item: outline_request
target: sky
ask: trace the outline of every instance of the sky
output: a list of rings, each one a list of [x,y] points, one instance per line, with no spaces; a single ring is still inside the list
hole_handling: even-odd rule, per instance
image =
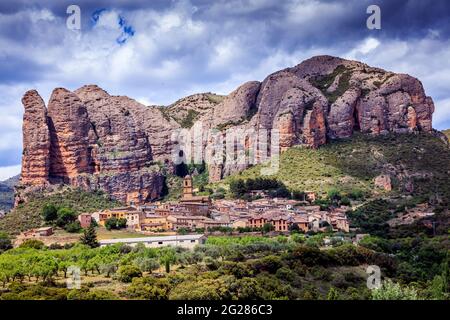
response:
[[[74,90],[86,84],[96,84],[114,95],[127,95],[145,104],[167,105],[187,95],[202,92],[227,94],[246,81],[263,79],[272,72],[295,65],[312,56],[327,54],[356,60],[394,72],[407,73],[420,79],[427,94],[433,98],[436,108],[432,123],[436,129],[450,129],[450,1],[442,0],[427,1],[419,0],[353,0],[343,1],[321,0],[174,0],[133,1],[111,0],[89,1],[85,0],[33,1],[24,0],[8,1],[0,0],[0,181],[19,173],[22,151],[22,136],[21,131],[23,112],[21,97],[28,89],[37,89],[46,103],[54,87],[63,87]],[[381,30],[369,30],[365,21],[371,15],[366,12],[369,5],[378,5],[381,10]],[[67,7],[73,3],[80,8],[80,31],[67,28]]]

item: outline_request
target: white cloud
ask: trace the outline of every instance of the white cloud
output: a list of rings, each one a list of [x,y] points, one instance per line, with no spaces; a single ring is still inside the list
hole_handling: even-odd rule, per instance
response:
[[[277,0],[238,0],[195,6],[188,1],[175,1],[166,9],[143,9],[128,11],[113,10],[102,12],[96,25],[92,28],[85,27],[79,35],[66,29],[64,18],[55,16],[48,10],[29,9],[12,14],[0,14],[0,32],[13,26],[27,32],[21,40],[4,35],[0,37],[0,61],[4,66],[13,57],[42,66],[43,70],[33,78],[21,80],[14,84],[0,83],[0,133],[1,137],[0,150],[8,150],[21,145],[21,125],[23,109],[20,101],[25,90],[36,88],[47,102],[53,88],[62,86],[72,90],[89,83],[97,84],[113,94],[127,95],[145,104],[169,104],[188,94],[210,91],[227,94],[246,81],[263,79],[272,72],[295,65],[314,55],[323,54],[337,55],[363,61],[368,64],[397,72],[409,73],[423,81],[426,92],[434,98],[436,106],[434,121],[435,126],[443,126],[450,122],[448,85],[450,81],[450,44],[436,29],[431,29],[423,39],[393,39],[370,36],[357,40],[346,38],[345,42],[339,39],[327,42],[318,40],[323,34],[333,30],[338,21],[346,21],[350,13],[348,5],[312,0],[293,0],[281,2]],[[122,46],[115,41],[123,33],[118,23],[120,14],[136,32]]]
[[[447,99],[435,101],[435,112],[433,117],[434,121],[434,126],[442,130],[443,129],[449,129],[450,127],[450,98]]]
[[[378,47],[380,46],[381,42],[375,38],[369,37],[364,40],[348,53],[344,55],[344,58],[355,60],[359,57],[363,55],[366,55],[374,50]]]
[[[0,167],[0,181],[3,181],[19,174],[21,170],[21,166],[20,165],[16,165],[14,166],[10,166]]]

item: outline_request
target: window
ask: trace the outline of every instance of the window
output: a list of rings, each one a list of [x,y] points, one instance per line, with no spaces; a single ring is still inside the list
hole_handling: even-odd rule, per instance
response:
[[[191,243],[194,243],[195,241],[196,240],[191,240]]]
[[[159,242],[157,243],[161,245],[164,243],[161,241]]]

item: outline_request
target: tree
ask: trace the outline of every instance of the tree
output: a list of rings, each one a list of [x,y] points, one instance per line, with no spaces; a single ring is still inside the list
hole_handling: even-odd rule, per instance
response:
[[[2,232],[0,232],[0,253],[1,253],[12,248],[12,243],[10,238],[6,233]]]
[[[262,231],[262,233],[267,233],[272,231],[276,228],[272,225],[274,224],[269,223],[265,223],[263,226]]]
[[[383,282],[382,287],[372,290],[372,300],[419,300],[418,296],[417,291],[413,288],[407,286],[403,287],[400,284],[392,282],[391,280],[387,280]]]
[[[126,228],[127,224],[127,220],[125,218],[121,218],[117,220],[117,228],[119,229]]]
[[[117,229],[126,228],[127,224],[127,220],[124,218],[120,218],[118,219],[114,217],[110,218],[105,221],[105,228],[108,230]]]
[[[142,277],[142,273],[138,267],[134,265],[124,265],[119,267],[118,272],[117,271],[119,281],[126,283],[127,283],[131,282],[133,278],[140,277]]]
[[[247,190],[246,187],[245,182],[242,180],[232,180],[230,184],[230,190],[234,197],[239,198],[243,197]]]
[[[117,227],[117,219],[114,217],[110,218],[105,221],[105,228],[108,230],[116,229]]]
[[[43,207],[42,212],[42,216],[46,222],[48,222],[56,220],[58,217],[58,209],[52,204],[47,204]]]
[[[185,281],[181,283],[175,287],[171,290],[169,295],[169,299],[174,300],[182,300],[186,299],[199,300],[217,300],[226,299],[228,296],[228,288],[223,279],[220,278],[216,279],[205,279],[189,281]]]
[[[169,273],[171,264],[175,263],[177,260],[175,251],[173,248],[167,247],[169,248],[163,248],[165,249],[160,252],[160,263],[164,265],[165,267],[166,273]]]
[[[334,287],[330,287],[329,291],[327,295],[327,300],[338,300],[340,299],[338,291]]]
[[[126,293],[128,297],[138,299],[153,300],[157,300],[168,299],[168,295],[170,291],[171,287],[170,283],[166,278],[160,279],[152,277],[143,277],[141,278],[134,278],[131,285],[127,288]]]
[[[98,247],[99,245],[98,241],[97,240],[97,236],[95,228],[93,224],[92,224],[86,229],[85,229],[83,234],[80,239],[81,243],[87,245],[92,248]]]
[[[144,257],[137,259],[136,262],[137,265],[142,272],[147,272],[151,273],[154,269],[155,270],[159,269],[160,265],[156,259],[154,258],[149,258]]]
[[[59,216],[58,217],[56,221],[57,226],[61,227],[65,227],[68,224],[75,221],[77,218],[77,217],[75,213],[72,209],[63,207],[59,209],[57,215]]]
[[[82,229],[81,226],[80,222],[77,220],[78,221],[71,222],[66,225],[64,229],[68,232],[71,233],[77,233]]]

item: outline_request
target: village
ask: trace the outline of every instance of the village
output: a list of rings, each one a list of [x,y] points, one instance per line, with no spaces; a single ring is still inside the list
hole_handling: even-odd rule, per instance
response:
[[[132,206],[101,211],[90,214],[82,214],[78,217],[83,228],[88,226],[93,218],[99,225],[104,226],[107,220],[113,218],[127,220],[127,228],[139,232],[166,232],[183,230],[190,232],[201,230],[205,232],[221,228],[229,228],[237,230],[261,230],[267,223],[271,226],[269,230],[277,232],[288,232],[294,228],[303,232],[313,231],[318,232],[330,228],[334,231],[349,232],[349,225],[345,212],[351,208],[342,206],[331,211],[322,211],[320,206],[308,204],[314,200],[314,194],[309,194],[309,200],[299,204],[298,200],[262,198],[254,201],[234,200],[216,200],[212,201],[207,197],[194,195],[192,177],[188,175],[183,180],[183,196],[181,200],[176,202],[155,203],[138,206]]]
[[[101,227],[107,227],[108,221],[114,220],[126,222],[125,229],[143,237],[156,236],[162,239],[151,241],[145,241],[147,246],[154,242],[160,245],[166,245],[172,241],[171,237],[183,235],[187,236],[186,240],[191,240],[196,243],[201,240],[197,235],[218,232],[225,230],[240,232],[259,232],[264,230],[280,234],[287,233],[294,230],[305,233],[310,232],[333,231],[350,232],[349,223],[345,213],[351,207],[343,206],[325,211],[318,205],[312,205],[316,196],[312,191],[305,196],[305,201],[301,201],[282,198],[273,198],[265,197],[261,191],[254,191],[261,198],[253,201],[223,199],[213,200],[206,196],[195,196],[192,176],[187,175],[183,181],[183,191],[182,198],[178,201],[149,203],[142,205],[136,205],[132,203],[128,206],[104,210],[92,213],[82,213],[78,217],[81,227],[86,229],[92,222]],[[23,232],[18,238],[22,241],[31,238],[45,238],[53,235],[53,227],[48,226]],[[100,244],[107,244],[120,242],[134,244],[141,238],[133,237],[133,239],[108,239],[100,240]],[[188,233],[195,233],[190,239]]]

